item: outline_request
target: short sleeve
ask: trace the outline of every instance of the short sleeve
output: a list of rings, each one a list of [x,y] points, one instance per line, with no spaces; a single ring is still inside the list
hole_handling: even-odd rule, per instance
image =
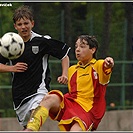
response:
[[[71,48],[67,46],[67,44],[57,40],[53,39],[49,39],[47,40],[48,48],[48,52],[47,50],[48,54],[52,55],[52,56],[57,58],[60,59],[64,58],[68,53],[70,49]]]

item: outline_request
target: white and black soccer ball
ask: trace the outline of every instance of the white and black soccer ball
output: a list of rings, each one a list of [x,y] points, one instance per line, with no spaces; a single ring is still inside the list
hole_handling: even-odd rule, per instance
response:
[[[22,55],[24,51],[25,46],[23,40],[19,34],[13,32],[9,32],[5,34],[4,34],[0,40],[0,54],[4,57],[8,59],[16,59]]]

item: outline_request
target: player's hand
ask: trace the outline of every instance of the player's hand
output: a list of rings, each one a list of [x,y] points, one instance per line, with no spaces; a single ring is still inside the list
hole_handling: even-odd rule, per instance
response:
[[[113,58],[109,57],[105,58],[104,62],[104,66],[107,68],[112,68],[114,66],[114,62]]]
[[[18,62],[18,63],[12,66],[12,72],[23,72],[27,70],[28,66],[27,64],[22,62]]]
[[[59,77],[58,77],[57,81],[61,84],[67,84],[68,82],[68,77],[64,75],[63,75]]]

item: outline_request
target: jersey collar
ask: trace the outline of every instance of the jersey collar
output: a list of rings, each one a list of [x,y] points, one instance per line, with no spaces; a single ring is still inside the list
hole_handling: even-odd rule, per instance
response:
[[[85,68],[91,64],[93,64],[97,61],[96,60],[95,58],[91,58],[93,59],[84,66],[81,64],[81,61],[78,62],[76,66],[76,68],[80,67]]]
[[[35,37],[41,37],[41,35],[36,33],[32,31],[31,32],[31,36],[30,41]]]

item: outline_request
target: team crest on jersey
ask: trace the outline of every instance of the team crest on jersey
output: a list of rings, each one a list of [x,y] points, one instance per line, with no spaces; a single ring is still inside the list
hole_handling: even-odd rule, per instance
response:
[[[39,52],[39,46],[32,46],[32,51],[35,55],[36,54]]]
[[[94,76],[94,79],[98,79],[98,76],[96,72],[93,72]]]

